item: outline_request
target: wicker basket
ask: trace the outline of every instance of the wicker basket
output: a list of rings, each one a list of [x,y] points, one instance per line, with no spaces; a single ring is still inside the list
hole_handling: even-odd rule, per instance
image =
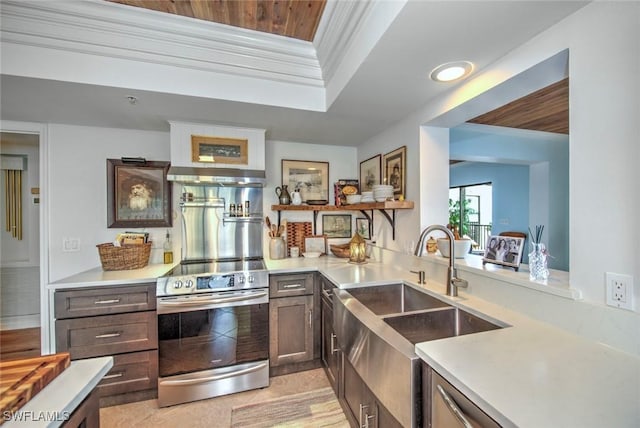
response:
[[[97,245],[103,270],[108,271],[137,269],[142,268],[148,265],[152,245],[151,241],[145,244],[127,245],[117,247],[110,243],[99,244]]]

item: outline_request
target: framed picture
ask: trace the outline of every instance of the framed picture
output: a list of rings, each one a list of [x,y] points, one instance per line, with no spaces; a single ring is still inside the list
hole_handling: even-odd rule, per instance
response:
[[[192,162],[199,162],[248,165],[248,139],[225,138],[191,135],[192,153]]]
[[[365,218],[356,218],[356,232],[361,235],[362,238],[367,240],[371,239],[371,232],[370,223],[369,219]]]
[[[488,263],[498,264],[513,267],[517,271],[519,267],[522,256],[525,238],[506,236],[488,236],[483,259],[483,264]]]
[[[171,206],[171,187],[167,179],[167,174],[170,162],[147,161],[135,158],[136,160],[107,159],[107,228],[120,228],[167,227],[172,225]]]
[[[352,235],[351,216],[350,214],[344,215],[341,214],[337,215],[332,214],[330,215],[325,214],[322,218],[323,234],[329,238],[350,238]]]
[[[290,193],[297,189],[300,193],[301,197],[303,203],[310,200],[317,201],[324,200],[329,201],[329,163],[325,162],[290,160],[282,159],[282,184],[287,185]]]
[[[326,255],[327,250],[326,239],[327,237],[323,235],[315,235],[313,236],[306,236],[304,239],[304,252],[319,252]]]
[[[399,196],[406,196],[406,146],[403,146],[395,150],[384,155],[383,163],[384,167],[384,174],[383,183],[393,185],[394,199],[398,199]]]
[[[381,184],[382,180],[381,167],[381,155],[379,154],[375,156],[364,161],[360,162],[360,191],[373,191],[373,185]]]

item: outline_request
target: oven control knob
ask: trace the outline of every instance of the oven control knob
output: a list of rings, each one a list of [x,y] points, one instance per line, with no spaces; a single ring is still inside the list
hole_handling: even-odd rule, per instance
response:
[[[250,275],[247,277],[247,281],[250,283],[253,283],[255,279],[254,276]]]
[[[175,281],[173,286],[177,289],[181,288],[183,284],[182,281],[178,280],[176,281]]]
[[[193,285],[193,281],[190,279],[189,279],[185,281],[185,288],[191,288]]]
[[[238,283],[242,284],[245,283],[245,276],[243,275],[238,275]]]

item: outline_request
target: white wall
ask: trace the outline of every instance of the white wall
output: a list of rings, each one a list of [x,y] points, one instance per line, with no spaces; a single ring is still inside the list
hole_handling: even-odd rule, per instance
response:
[[[303,160],[329,162],[329,196],[330,204],[333,204],[334,198],[333,183],[340,179],[358,178],[359,173],[355,147],[320,145],[268,140],[266,144],[266,176],[267,182],[264,191],[264,212],[275,225],[277,221],[277,213],[270,209],[272,204],[278,204],[278,198],[274,189],[282,184],[282,159],[293,160]],[[296,212],[292,211],[283,211],[281,215],[282,220],[306,222],[313,222],[313,216],[311,211]],[[316,234],[322,234],[322,212],[317,217]],[[355,218],[360,216],[359,212],[345,211],[344,214],[352,214],[352,231],[355,231]],[[332,240],[328,243],[340,243],[344,240]],[[268,246],[265,246],[265,255],[268,255]],[[265,243],[267,238],[267,233],[265,229]],[[330,212],[334,214],[344,212]]]
[[[122,229],[107,229],[107,178],[106,159],[118,159],[122,157],[143,157],[150,161],[169,161],[169,133],[107,128],[49,124],[49,168],[50,212],[49,280],[54,281],[101,265],[96,245],[105,242],[111,242]],[[162,263],[162,246],[166,228],[148,229],[154,242],[150,263]],[[76,252],[63,252],[62,243],[64,238],[76,238],[80,240],[80,249]],[[173,229],[179,231],[179,224],[176,220],[175,197],[174,191],[173,216]]]
[[[431,102],[402,122],[358,147],[360,161],[389,141],[400,142],[414,148],[418,145],[417,131],[423,123],[420,150],[421,166],[415,161],[408,165],[409,175],[408,192],[411,197],[419,192],[422,198],[416,215],[425,220],[422,210],[435,210],[445,220],[446,204],[427,203],[428,194],[421,186],[437,186],[424,180],[429,170],[441,168],[448,156],[444,135],[436,136],[447,121],[442,119],[446,114],[479,95],[563,51],[569,48],[570,106],[570,268],[572,286],[581,290],[586,300],[601,306],[605,300],[604,273],[608,271],[634,275],[636,282],[635,293],[636,301],[640,300],[640,260],[637,249],[640,233],[635,220],[639,202],[637,187],[640,173],[637,164],[640,154],[637,138],[640,133],[640,82],[637,78],[640,73],[640,2],[596,2],[588,5],[501,59],[468,82],[453,88],[451,92]],[[402,222],[401,236],[415,235],[418,221]],[[446,124],[451,127],[482,112],[482,105],[474,105],[475,110],[457,116],[459,122]],[[444,174],[436,181],[445,202],[448,180]],[[515,90],[503,100],[492,99],[493,103],[504,103],[526,94]],[[615,77],[610,73],[615,63]],[[432,162],[443,163],[434,168]]]

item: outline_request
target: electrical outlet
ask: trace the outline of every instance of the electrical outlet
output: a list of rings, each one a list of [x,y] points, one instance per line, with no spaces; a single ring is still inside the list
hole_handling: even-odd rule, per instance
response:
[[[78,238],[63,238],[63,243],[62,248],[63,252],[76,252],[80,251],[80,239]]]
[[[606,301],[607,305],[624,309],[633,310],[633,276],[607,272],[605,275],[606,285]]]

